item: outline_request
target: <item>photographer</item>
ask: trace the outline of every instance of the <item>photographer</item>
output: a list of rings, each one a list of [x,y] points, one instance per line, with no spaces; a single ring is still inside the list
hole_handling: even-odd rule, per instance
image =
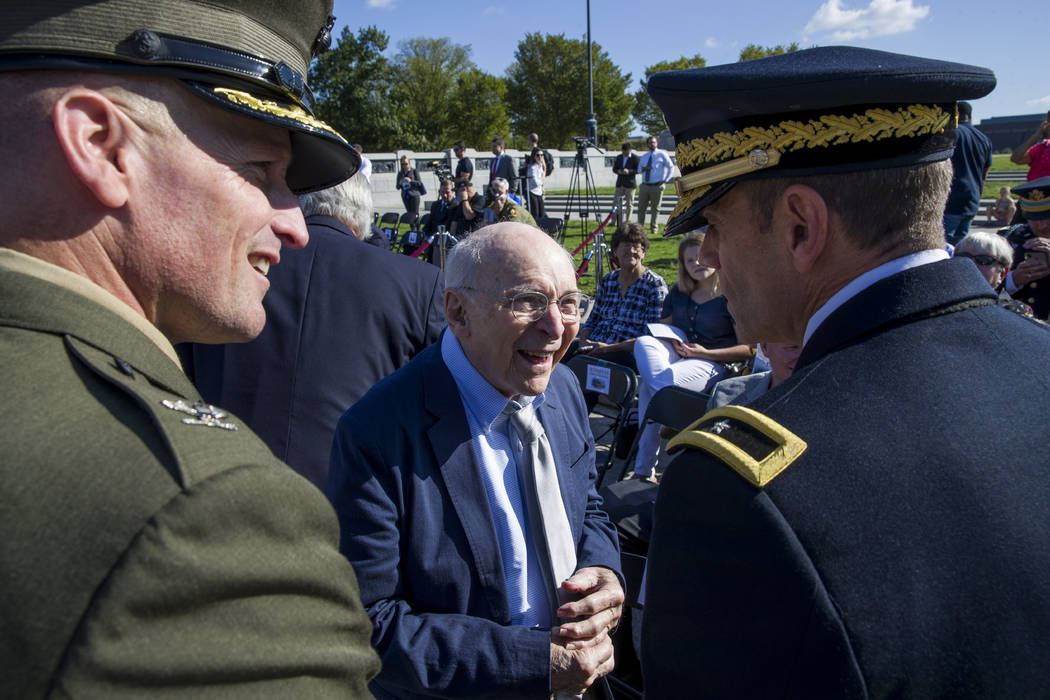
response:
[[[452,209],[451,220],[449,230],[454,236],[461,238],[479,228],[483,222],[485,202],[484,196],[476,192],[473,184],[467,179],[456,184],[456,201]]]
[[[1025,222],[1011,228],[1006,235],[1014,251],[1014,265],[1004,283],[1004,289],[1014,298],[1032,307],[1036,318],[1045,321],[1050,317],[1050,284],[1046,284],[1050,271],[1050,204],[1050,175],[1013,187],[1010,192],[1019,197],[1018,205]]]
[[[493,180],[491,188],[491,203],[484,211],[484,225],[506,221],[516,221],[536,226],[535,220],[524,207],[511,199],[510,194],[510,183],[504,178],[498,177]]]

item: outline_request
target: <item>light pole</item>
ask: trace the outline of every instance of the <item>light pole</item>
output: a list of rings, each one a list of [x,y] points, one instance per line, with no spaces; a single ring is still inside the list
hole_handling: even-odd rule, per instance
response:
[[[591,36],[590,13],[590,0],[586,0],[587,28],[587,53],[589,109],[588,116],[585,125],[585,132],[588,139],[595,144],[597,143],[597,120],[594,112],[593,95],[593,72],[592,59]]]

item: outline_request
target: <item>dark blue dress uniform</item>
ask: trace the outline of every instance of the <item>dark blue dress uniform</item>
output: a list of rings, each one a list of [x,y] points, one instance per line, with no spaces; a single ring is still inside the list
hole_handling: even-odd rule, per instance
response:
[[[1014,226],[1007,232],[1007,237],[1014,251],[1013,268],[1022,263],[1031,252],[1023,246],[1028,241],[1038,236],[1032,229],[1030,221],[1042,221],[1050,218],[1050,175],[1012,187],[1011,192],[1019,197],[1018,205],[1025,222]],[[1050,318],[1050,277],[1031,281],[1016,291],[1012,296],[1031,307],[1035,316],[1043,320]]]
[[[1050,659],[1050,480],[1042,436],[1025,439],[1032,416],[1050,416],[1050,333],[1035,323],[996,306],[996,295],[968,261],[944,260],[906,267],[869,285],[833,310],[809,336],[793,376],[746,407],[730,406],[711,411],[669,444],[674,457],[660,485],[649,557],[641,656],[647,697],[818,698],[1046,697],[1045,670]],[[888,168],[947,159],[951,151],[951,102],[990,92],[995,77],[980,68],[837,46],[727,67],[653,75],[648,88],[664,110],[679,145],[683,201],[669,230],[689,230],[704,220],[702,210],[742,179]],[[885,126],[896,119],[916,126],[912,136]],[[867,142],[862,131],[868,127],[885,133]],[[1019,366],[1033,370],[1018,383]],[[711,143],[739,145],[717,152]]]

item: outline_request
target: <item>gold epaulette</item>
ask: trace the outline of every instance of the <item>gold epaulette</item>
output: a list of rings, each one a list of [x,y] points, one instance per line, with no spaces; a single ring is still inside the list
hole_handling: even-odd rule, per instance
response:
[[[807,444],[784,427],[762,414],[742,406],[729,405],[712,410],[674,437],[668,444],[668,452],[679,448],[690,447],[706,451],[727,465],[759,489],[769,483],[806,450]]]

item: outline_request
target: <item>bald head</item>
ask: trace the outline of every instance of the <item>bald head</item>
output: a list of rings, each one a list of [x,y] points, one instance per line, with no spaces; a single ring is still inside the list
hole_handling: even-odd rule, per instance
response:
[[[495,266],[509,257],[527,258],[553,256],[556,261],[562,257],[568,270],[572,272],[572,260],[567,251],[543,231],[533,226],[517,222],[503,222],[483,227],[455,246],[448,259],[445,271],[446,288],[465,287],[476,287],[481,269],[486,278],[490,277]]]

